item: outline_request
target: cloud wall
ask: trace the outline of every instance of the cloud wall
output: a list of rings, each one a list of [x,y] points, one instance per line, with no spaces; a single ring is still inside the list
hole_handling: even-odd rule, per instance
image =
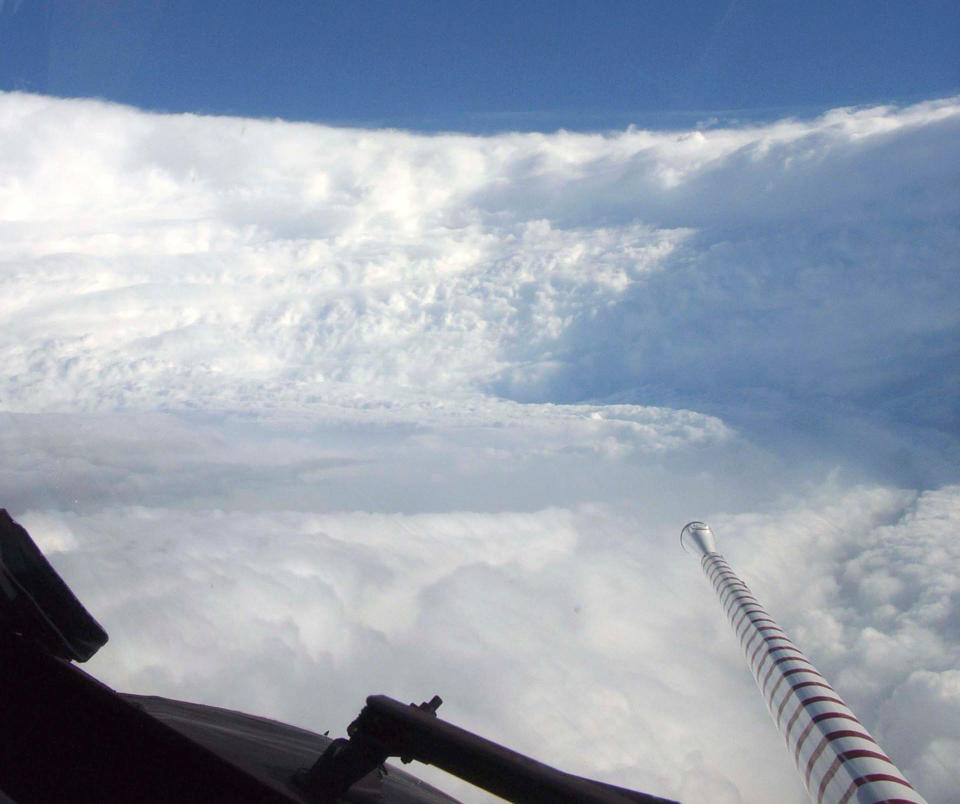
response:
[[[837,109],[816,118],[684,131],[431,136],[248,119],[149,114],[107,103],[0,93],[0,431],[2,504],[23,522],[112,637],[90,669],[117,688],[216,703],[340,733],[372,691],[412,700],[442,694],[446,717],[563,768],[693,803],[806,800],[708,586],[675,540],[687,519],[706,518],[735,567],[932,803],[954,801],[960,762],[958,589],[957,384],[960,103],[951,98],[903,108]],[[484,797],[447,783],[469,802]]]

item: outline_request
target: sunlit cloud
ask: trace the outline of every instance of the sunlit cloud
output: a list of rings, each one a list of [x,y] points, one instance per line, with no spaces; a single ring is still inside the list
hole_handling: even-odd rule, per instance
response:
[[[687,801],[805,801],[710,589],[675,540],[685,520],[709,519],[732,563],[931,802],[951,801],[960,749],[954,722],[958,665],[956,412],[960,228],[960,103],[952,98],[901,108],[836,109],[818,118],[686,131],[431,136],[234,118],[150,114],[111,103],[0,94],[0,451],[0,502],[21,520],[112,637],[90,670],[117,688],[194,699],[341,733],[369,692],[415,700],[442,693],[447,717],[566,769]]]

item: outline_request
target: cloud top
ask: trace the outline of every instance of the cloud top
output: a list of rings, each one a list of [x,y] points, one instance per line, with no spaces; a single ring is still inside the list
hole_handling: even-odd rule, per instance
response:
[[[93,669],[117,687],[213,702],[339,732],[367,693],[382,691],[411,700],[442,691],[455,721],[568,769],[689,801],[804,801],[725,622],[676,533],[686,520],[708,520],[732,563],[932,802],[951,801],[960,744],[948,714],[956,707],[957,627],[957,393],[960,102],[954,97],[901,108],[836,109],[817,118],[681,131],[431,136],[250,119],[151,114],[107,103],[0,93],[0,420],[0,492],[114,638]]]

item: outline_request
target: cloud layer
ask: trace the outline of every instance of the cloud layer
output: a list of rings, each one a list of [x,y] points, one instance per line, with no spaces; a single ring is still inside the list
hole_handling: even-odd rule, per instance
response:
[[[931,802],[951,802],[960,758],[958,670],[957,431],[960,217],[960,105],[954,98],[901,108],[837,109],[816,119],[693,131],[424,136],[245,119],[155,115],[103,103],[0,94],[0,358],[1,502],[25,523],[113,638],[91,668],[110,684],[269,714],[319,730],[341,731],[371,691],[413,700],[441,692],[447,717],[564,768],[690,802],[806,800],[708,587],[675,539],[686,519],[708,518],[730,560]]]

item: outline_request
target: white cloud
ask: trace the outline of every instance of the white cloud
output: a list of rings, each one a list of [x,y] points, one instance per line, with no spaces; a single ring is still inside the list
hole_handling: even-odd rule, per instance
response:
[[[115,685],[243,707],[317,728],[343,729],[366,694],[377,691],[412,699],[439,692],[447,699],[447,717],[564,767],[694,802],[711,793],[734,801],[805,800],[731,634],[695,561],[678,550],[674,534],[648,522],[641,507],[591,505],[526,513],[480,514],[257,513],[128,508],[81,515],[24,515],[23,520],[113,637],[89,667]],[[960,490],[953,488],[915,498],[892,490],[864,489],[840,495],[828,489],[798,507],[716,520],[721,549],[930,800],[949,800],[957,735],[949,715],[959,643],[942,625],[955,619],[955,582],[960,564],[953,542],[960,512]],[[912,557],[883,567],[908,577],[927,556],[935,556],[943,581],[895,603],[892,617],[841,588],[863,555],[892,548]],[[63,549],[64,531],[76,547]]]
[[[440,691],[448,718],[567,769],[688,801],[803,801],[803,793],[708,587],[675,539],[686,519],[708,518],[731,560],[932,803],[951,801],[960,740],[952,724],[958,657],[955,428],[960,105],[955,98],[899,108],[833,110],[818,119],[699,131],[426,136],[241,119],[154,115],[103,103],[0,94],[0,451],[0,501],[25,523],[113,638],[90,668],[116,687],[197,699],[341,732],[371,691],[417,700]]]

